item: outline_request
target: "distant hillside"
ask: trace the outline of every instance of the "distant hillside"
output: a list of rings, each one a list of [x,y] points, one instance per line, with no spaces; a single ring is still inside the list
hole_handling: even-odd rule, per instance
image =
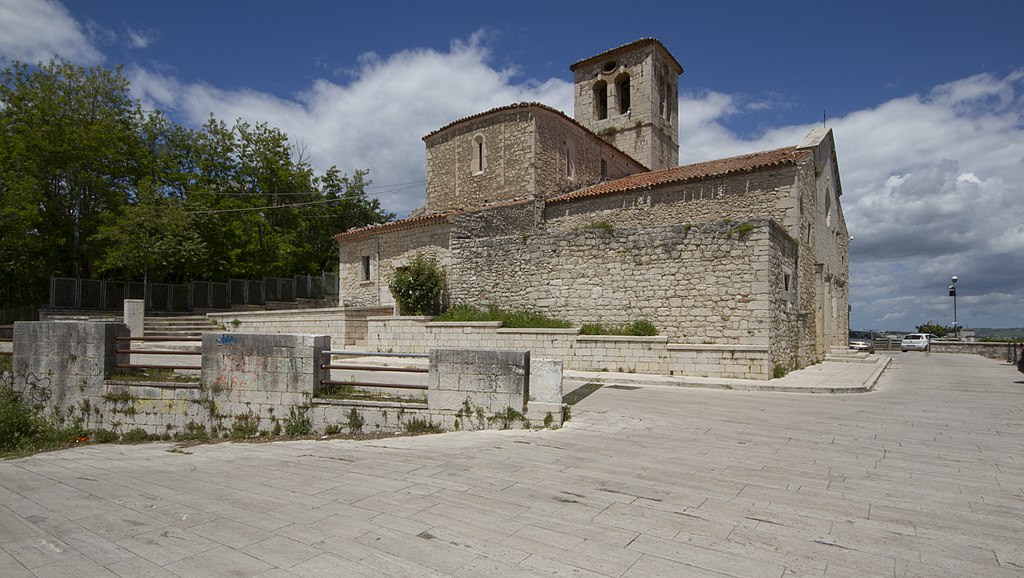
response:
[[[979,338],[988,337],[1011,340],[1015,339],[1018,340],[1024,339],[1024,327],[1019,327],[1015,328],[976,328],[976,336]]]

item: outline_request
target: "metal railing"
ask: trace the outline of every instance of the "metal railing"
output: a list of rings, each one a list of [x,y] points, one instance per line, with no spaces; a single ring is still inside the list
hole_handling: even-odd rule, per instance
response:
[[[341,370],[365,372],[382,372],[415,373],[424,374],[430,372],[428,367],[407,367],[372,364],[333,363],[333,356],[362,357],[428,358],[429,354],[371,352],[361,351],[339,350],[323,351],[325,363],[321,364],[320,368],[327,371],[329,376],[331,370]],[[356,380],[334,380],[328,377],[320,380],[321,389],[325,386],[347,386],[373,388],[415,390],[425,391],[429,387],[424,384],[396,383],[384,383]]]
[[[13,355],[13,325],[0,325],[0,343],[12,343],[12,350],[8,351],[4,350],[0,351],[0,355],[11,356]]]
[[[201,365],[169,364],[136,363],[132,361],[132,356],[152,355],[159,356],[167,355],[184,356],[202,356],[202,350],[177,350],[143,349],[133,347],[135,342],[147,343],[158,342],[192,342],[201,343],[203,338],[171,337],[140,337],[120,336],[115,338],[119,345],[126,342],[129,346],[125,349],[118,347],[115,353],[127,355],[128,362],[114,364],[119,369],[138,369],[201,370]]]
[[[293,302],[299,299],[321,299],[338,293],[339,281],[338,274],[323,273],[319,275],[297,275],[290,278],[264,278],[256,280],[232,279],[225,282],[195,281],[185,284],[173,284],[51,277],[49,307],[56,309],[116,310],[121,308],[125,299],[144,299],[147,311],[164,312],[186,312],[195,310],[228,309],[236,305],[264,305],[269,301]]]

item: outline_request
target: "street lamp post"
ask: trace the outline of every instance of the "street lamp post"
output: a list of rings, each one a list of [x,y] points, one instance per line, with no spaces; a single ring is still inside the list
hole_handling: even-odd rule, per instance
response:
[[[956,302],[958,277],[954,275],[951,279],[952,284],[949,287],[949,295],[953,298],[954,320],[954,335],[957,340],[959,340],[959,328],[957,318],[957,309]]]

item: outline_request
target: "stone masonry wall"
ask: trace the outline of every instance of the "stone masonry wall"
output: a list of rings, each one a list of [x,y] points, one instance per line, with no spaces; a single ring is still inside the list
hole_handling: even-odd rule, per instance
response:
[[[537,191],[533,170],[534,158],[534,125],[532,112],[527,108],[498,112],[452,126],[438,134],[426,138],[427,183],[425,209],[430,212],[469,208],[491,203],[532,196]],[[484,170],[480,171],[474,160],[475,140],[478,136],[484,138]]]
[[[633,174],[646,171],[646,167],[633,160],[605,141],[579,126],[552,112],[540,109],[536,113],[536,195],[547,198],[578,189],[605,179],[617,179]],[[566,164],[567,148],[571,170],[567,173]],[[607,174],[601,175],[601,163],[603,159]]]
[[[767,345],[696,344],[671,343],[665,336],[646,337],[580,335],[578,329],[522,329],[502,328],[500,322],[434,322],[428,317],[382,317],[368,319],[368,349],[372,351],[423,353],[439,347],[506,349],[528,349],[534,358],[560,359],[566,369],[590,371],[612,371],[684,376],[750,379],[770,379],[772,365],[769,361]]]
[[[108,429],[122,434],[137,427],[156,435],[239,439],[288,433],[292,426],[306,424],[304,431],[322,434],[330,430],[341,432],[402,431],[414,420],[447,428],[475,429],[522,426],[528,398],[529,358],[528,352],[446,352],[437,357],[451,363],[442,363],[430,373],[435,404],[317,399],[324,351],[331,347],[328,335],[304,335],[204,333],[201,378],[197,381],[141,381],[114,373],[118,336],[129,335],[124,324],[83,322],[31,322],[15,324],[14,387],[28,402],[64,424],[77,424],[86,429]],[[546,395],[533,408],[535,418],[560,424],[561,365],[541,363]],[[480,419],[466,420],[463,410],[444,403],[455,392],[480,415]],[[509,422],[509,406],[520,414]]]
[[[664,186],[650,191],[609,194],[563,202],[547,203],[544,215],[547,229],[570,230],[584,227],[596,221],[606,221],[617,227],[637,227],[700,223],[726,219],[740,220],[757,219],[771,219],[784,224],[791,204],[788,200],[795,192],[795,171],[792,166],[774,170]]]
[[[445,222],[419,226],[410,226],[377,234],[370,234],[354,239],[347,239],[340,243],[339,292],[339,303],[344,307],[363,307],[394,306],[394,300],[388,288],[388,283],[395,268],[405,265],[418,253],[436,258],[444,266],[448,266],[449,256],[448,249],[451,225]],[[370,257],[370,279],[364,279],[363,257]]]
[[[771,243],[768,221],[752,221],[748,223],[710,223],[697,226],[680,226],[552,231],[512,237],[452,240],[451,301],[485,307],[493,303],[507,309],[534,310],[578,324],[593,322],[620,326],[642,318],[654,322],[662,334],[677,342],[766,344],[769,337],[770,312],[769,273],[772,252],[780,249]]]

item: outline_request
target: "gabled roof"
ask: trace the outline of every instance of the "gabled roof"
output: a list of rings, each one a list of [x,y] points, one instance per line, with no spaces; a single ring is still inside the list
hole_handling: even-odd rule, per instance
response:
[[[666,184],[705,180],[727,176],[776,166],[793,165],[812,154],[811,150],[794,147],[786,147],[773,150],[714,160],[651,172],[639,173],[615,180],[606,182],[549,199],[548,203],[563,202],[608,194],[646,189]]]
[[[617,56],[618,54],[632,50],[644,44],[652,44],[663,53],[667,61],[675,67],[678,75],[684,72],[683,68],[670,52],[663,45],[658,39],[651,37],[645,37],[606,51],[602,53],[578,61],[570,66],[570,70],[574,72],[579,68],[596,60],[605,60],[609,58]]]

